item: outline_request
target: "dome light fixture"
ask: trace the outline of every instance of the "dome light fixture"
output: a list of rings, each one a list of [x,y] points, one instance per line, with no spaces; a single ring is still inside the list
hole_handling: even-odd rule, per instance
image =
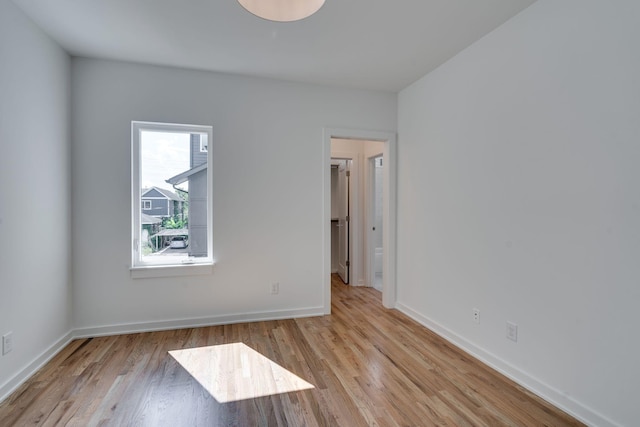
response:
[[[244,8],[251,13],[261,18],[272,21],[279,22],[291,22],[300,20],[309,17],[318,11],[324,4],[326,0],[238,0],[239,4]]]

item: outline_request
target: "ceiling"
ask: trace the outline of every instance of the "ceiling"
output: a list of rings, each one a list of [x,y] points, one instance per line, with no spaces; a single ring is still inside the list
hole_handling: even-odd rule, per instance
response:
[[[318,13],[301,21],[290,23],[276,23],[260,19],[250,14],[235,0],[14,0],[43,30],[74,56],[101,58],[280,79],[292,81],[396,92],[404,88],[441,64],[531,4],[536,0],[328,0]]]

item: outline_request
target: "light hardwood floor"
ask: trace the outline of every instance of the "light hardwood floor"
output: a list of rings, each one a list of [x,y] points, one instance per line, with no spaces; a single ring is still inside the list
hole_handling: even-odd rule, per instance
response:
[[[0,405],[0,426],[28,425],[57,426],[343,426],[550,426],[583,425],[472,358],[402,314],[382,307],[379,292],[372,289],[347,287],[335,276],[332,285],[332,316],[261,322],[75,340],[26,383]],[[304,390],[220,403],[167,352],[232,343],[243,343],[315,387]],[[263,380],[252,380],[257,387]]]

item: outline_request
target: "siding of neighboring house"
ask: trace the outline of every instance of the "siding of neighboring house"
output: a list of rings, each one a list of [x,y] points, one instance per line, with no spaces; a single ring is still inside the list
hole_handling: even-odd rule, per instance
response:
[[[207,256],[207,168],[202,171],[195,173],[189,177],[189,224],[190,252],[193,257],[203,256]]]
[[[192,256],[207,256],[207,217],[206,213],[207,189],[207,171],[205,170],[194,174],[189,178],[190,198],[190,203],[193,208],[189,212],[189,220],[191,237],[191,250]],[[192,168],[208,163],[208,152],[200,150],[202,146],[201,140],[208,137],[205,135],[192,135],[191,164]],[[207,140],[207,147],[209,142]]]
[[[143,209],[143,212],[151,216],[160,217],[169,216],[169,201],[165,198],[154,199],[146,198],[142,201],[150,201],[151,205],[150,209]]]
[[[181,208],[182,202],[178,200],[176,196],[167,191],[164,193],[153,187],[142,194],[141,199],[143,203],[141,207],[144,214],[156,217],[167,217],[181,214]],[[142,208],[145,201],[151,202],[151,209],[146,209]]]
[[[208,157],[208,153],[205,151],[201,151],[201,138],[206,138],[206,135],[191,134],[191,150],[190,167],[192,168],[198,166],[202,164],[207,163]]]

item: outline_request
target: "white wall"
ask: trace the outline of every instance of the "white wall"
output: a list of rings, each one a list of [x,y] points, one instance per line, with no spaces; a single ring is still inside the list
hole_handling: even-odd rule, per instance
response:
[[[0,335],[13,331],[14,351],[0,358],[0,400],[68,339],[71,327],[70,234],[69,133],[69,79],[70,61],[67,55],[35,26],[9,0],[0,0],[0,291]]]
[[[540,0],[519,15],[399,94],[398,295],[399,307],[524,383],[595,425],[636,425],[640,416],[637,387],[640,382],[640,346],[637,311],[640,301],[640,54],[640,3],[635,0]],[[505,321],[519,324],[519,341],[514,343],[505,339]],[[481,309],[481,324],[472,323],[472,308]]]
[[[81,333],[107,333],[111,331],[198,323],[190,319],[203,319],[203,323],[271,317],[323,313],[323,227],[324,215],[323,126],[378,130],[396,129],[397,99],[395,94],[341,89],[227,75],[86,59],[74,59],[72,63],[74,202],[74,304],[75,322]],[[214,221],[214,257],[217,262],[212,276],[131,280],[129,272],[130,246],[130,120],[207,124],[213,125]],[[280,295],[269,295],[270,284],[280,282]]]

